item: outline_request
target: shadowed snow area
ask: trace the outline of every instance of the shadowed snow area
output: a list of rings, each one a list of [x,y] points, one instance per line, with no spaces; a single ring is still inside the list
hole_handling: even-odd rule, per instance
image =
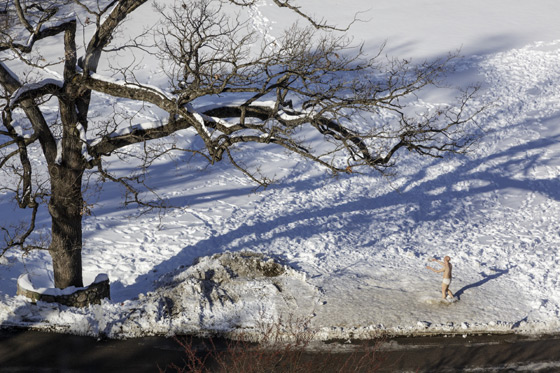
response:
[[[14,251],[0,259],[0,323],[118,338],[158,334],[216,331],[256,331],[258,325],[290,316],[308,320],[319,338],[367,338],[383,333],[395,334],[484,331],[534,333],[556,333],[560,326],[560,256],[560,30],[557,26],[560,3],[548,1],[531,4],[521,1],[397,1],[382,6],[356,0],[347,3],[338,2],[323,15],[334,23],[351,21],[348,11],[338,16],[336,10],[342,4],[363,13],[352,32],[369,47],[388,38],[387,54],[422,58],[442,54],[462,46],[464,57],[455,61],[455,70],[446,80],[451,84],[481,83],[482,91],[477,104],[489,106],[477,119],[482,137],[468,154],[439,159],[421,159],[403,151],[394,177],[353,174],[330,178],[323,169],[273,148],[239,148],[240,160],[249,164],[259,158],[277,182],[266,190],[252,193],[254,185],[228,163],[207,167],[198,159],[169,158],[153,164],[148,184],[177,208],[135,215],[135,210],[121,208],[122,190],[108,183],[99,194],[91,192],[92,214],[84,219],[84,272],[109,274],[112,300],[84,309],[29,304],[16,294],[16,277],[31,270],[51,268],[46,252],[33,252],[26,256]],[[258,2],[251,12],[255,30],[272,39],[275,31],[289,24],[268,0]],[[430,258],[450,255],[455,274],[450,287],[459,301],[441,302],[441,277],[425,268]],[[121,103],[111,97],[96,97],[92,109],[99,116]],[[1,195],[0,216],[2,223],[18,218],[11,201]],[[417,104],[429,106],[446,99],[445,92],[428,92]],[[157,63],[149,74],[137,77],[149,84],[159,85]],[[113,158],[110,169],[126,174],[134,168]],[[312,0],[305,8],[322,10],[324,1]],[[177,133],[178,143],[192,141],[188,133]],[[50,221],[43,210],[39,224],[46,227]]]

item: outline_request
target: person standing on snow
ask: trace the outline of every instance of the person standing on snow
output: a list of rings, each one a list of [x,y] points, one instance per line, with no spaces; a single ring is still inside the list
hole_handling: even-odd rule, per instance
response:
[[[434,261],[440,264],[444,268],[438,269],[428,266],[425,267],[437,273],[443,273],[442,288],[442,298],[445,299],[448,293],[453,299],[454,295],[449,288],[452,278],[452,265],[450,262],[450,257],[446,255],[443,262],[434,258],[430,259],[430,261]]]

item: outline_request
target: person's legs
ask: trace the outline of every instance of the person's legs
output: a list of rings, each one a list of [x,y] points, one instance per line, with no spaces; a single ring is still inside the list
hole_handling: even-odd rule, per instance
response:
[[[453,299],[454,295],[450,289],[448,288],[447,287],[447,292]]]
[[[446,297],[446,296],[448,289],[448,285],[444,283],[442,283],[442,298],[445,299]]]

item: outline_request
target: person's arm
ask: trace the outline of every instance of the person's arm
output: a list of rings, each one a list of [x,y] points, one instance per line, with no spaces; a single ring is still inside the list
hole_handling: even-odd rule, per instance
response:
[[[434,258],[431,258],[430,261],[434,262],[434,261],[443,266],[446,264],[442,261],[438,260]]]
[[[431,270],[436,273],[440,273],[445,271],[444,270],[443,268],[441,269],[439,269],[439,270],[429,266],[426,266],[426,268]]]
[[[444,267],[440,269],[436,269],[430,266],[426,266],[426,268],[431,270],[436,273],[440,273],[444,272],[445,268],[444,263],[434,258],[431,258],[430,261],[432,262],[436,262]]]

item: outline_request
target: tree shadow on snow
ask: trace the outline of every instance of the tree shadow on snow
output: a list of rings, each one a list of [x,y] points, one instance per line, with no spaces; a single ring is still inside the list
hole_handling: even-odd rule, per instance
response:
[[[531,193],[537,193],[560,202],[560,180],[556,178],[542,179],[530,178],[529,172],[536,165],[546,165],[549,160],[542,157],[546,148],[560,142],[560,136],[541,138],[519,145],[507,148],[479,159],[467,160],[460,166],[450,172],[443,172],[431,180],[423,181],[426,175],[426,170],[422,169],[410,177],[408,183],[402,188],[377,197],[364,197],[342,203],[312,208],[304,208],[252,222],[245,223],[225,233],[213,236],[186,247],[176,255],[154,267],[153,271],[163,274],[175,270],[178,266],[192,263],[195,257],[209,255],[226,250],[232,251],[249,250],[264,251],[277,239],[295,239],[302,242],[317,234],[334,232],[338,239],[342,239],[353,231],[366,231],[377,226],[380,232],[377,237],[362,245],[374,246],[376,242],[394,233],[389,230],[384,230],[384,226],[391,223],[395,217],[392,208],[409,204],[418,207],[404,213],[417,225],[430,221],[455,221],[458,225],[464,219],[469,219],[465,212],[456,207],[466,198],[511,188]],[[274,189],[291,188],[295,191],[316,189],[319,183],[318,178],[293,182],[287,182],[270,188]],[[115,294],[124,291],[128,294],[145,289],[146,280],[153,279],[153,274],[146,274],[138,278],[135,284],[124,286],[119,283],[114,283]],[[506,273],[510,269],[486,277],[477,283],[469,285],[459,291],[459,296],[470,288],[480,286]],[[477,185],[461,190],[456,190],[452,186],[462,182],[469,183],[475,181]],[[331,226],[330,219],[345,213],[343,219],[337,220],[337,226]],[[527,178],[519,179],[520,165]],[[434,160],[431,166],[437,166],[441,160]],[[434,194],[433,190],[444,190],[440,193]],[[513,168],[511,175],[506,171]],[[290,263],[297,267],[298,263]]]
[[[118,282],[113,284],[114,294],[125,292],[129,294],[145,289],[145,282],[154,278],[153,271],[164,275],[182,265],[191,264],[196,257],[209,255],[226,250],[233,251],[248,250],[265,251],[276,239],[289,239],[303,242],[318,234],[333,233],[338,241],[355,232],[377,231],[367,242],[362,238],[361,246],[375,247],[376,243],[396,233],[386,227],[395,223],[395,208],[401,208],[399,217],[408,220],[409,225],[399,229],[412,229],[426,222],[444,222],[458,225],[468,222],[476,228],[476,221],[472,221],[465,206],[473,202],[483,204],[476,210],[497,208],[500,201],[488,197],[505,196],[509,193],[498,193],[511,189],[518,193],[537,194],[554,201],[560,201],[560,178],[547,176],[547,169],[558,168],[557,155],[560,151],[560,135],[543,136],[532,140],[518,139],[536,123],[548,123],[554,126],[560,121],[560,114],[554,114],[547,118],[526,119],[492,131],[488,135],[496,135],[490,146],[503,146],[485,156],[476,155],[459,158],[461,164],[455,167],[445,159],[435,159],[419,163],[418,171],[407,176],[407,181],[398,189],[375,197],[367,196],[333,200],[332,204],[323,204],[319,206],[294,206],[294,210],[265,214],[261,219],[245,222],[227,232],[214,235],[184,248],[176,255],[155,266],[150,273],[138,277],[134,284],[127,286]],[[198,190],[175,198],[172,204],[187,204],[192,206],[200,203],[239,196],[251,191],[245,185],[229,191],[227,184],[222,190]],[[268,188],[272,192],[288,189],[296,193],[319,189],[325,176],[317,176],[302,180],[293,181],[287,177],[279,183]],[[459,295],[469,288],[479,286],[506,273],[499,272],[460,290]],[[194,174],[189,172],[181,178],[172,178],[171,183],[178,188],[186,188],[181,184]],[[361,177],[358,175],[341,175],[341,178]],[[448,171],[440,170],[447,165],[455,168]],[[216,174],[211,172],[204,177],[213,178]],[[435,177],[430,177],[430,169],[435,171]],[[412,207],[402,213],[402,206]],[[162,176],[166,171],[162,168]]]

